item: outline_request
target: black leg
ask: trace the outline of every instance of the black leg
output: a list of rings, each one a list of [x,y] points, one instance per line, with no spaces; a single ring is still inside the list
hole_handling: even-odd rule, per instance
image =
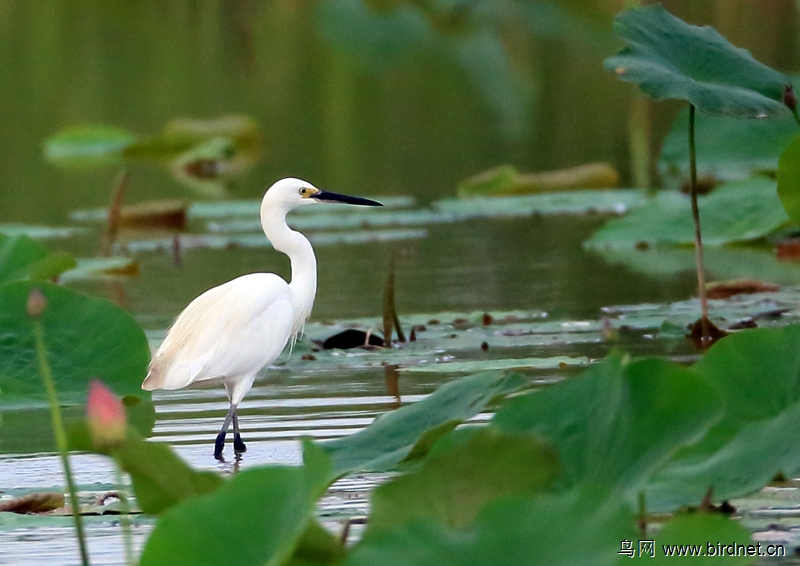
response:
[[[247,451],[246,444],[242,441],[239,429],[238,416],[235,411],[232,420],[233,420],[234,434],[234,453],[239,454]]]
[[[226,431],[222,431],[216,436],[214,458],[220,461],[224,461],[222,454],[224,446],[226,434]]]
[[[216,436],[214,457],[220,461],[224,461],[222,454],[226,435],[232,419],[234,419],[236,414],[236,405],[231,404],[219,434]]]

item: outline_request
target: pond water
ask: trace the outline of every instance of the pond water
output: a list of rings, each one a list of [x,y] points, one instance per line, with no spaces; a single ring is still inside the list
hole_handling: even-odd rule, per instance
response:
[[[123,5],[70,1],[49,4],[10,0],[0,5],[0,116],[0,222],[84,227],[86,232],[46,244],[88,258],[98,253],[102,226],[69,219],[72,211],[105,206],[121,166],[129,168],[127,203],[169,198],[215,202],[175,179],[161,159],[66,167],[44,161],[41,144],[59,129],[81,123],[109,124],[152,135],[176,117],[253,116],[263,137],[257,161],[225,185],[225,197],[255,200],[274,179],[292,174],[333,190],[377,198],[411,196],[414,211],[454,193],[458,181],[498,163],[511,163],[524,172],[606,160],[619,170],[626,185],[632,182],[627,148],[630,89],[603,73],[601,60],[617,48],[609,27],[617,2],[538,2],[500,9],[502,26],[490,18],[462,21],[398,3],[395,11],[353,1],[309,2],[145,2]],[[384,285],[394,253],[396,301],[402,322],[431,326],[402,357],[398,391],[403,403],[413,402],[467,370],[447,370],[446,364],[567,356],[575,363],[524,371],[537,386],[563,379],[616,346],[637,354],[667,354],[685,361],[696,355],[685,340],[651,338],[665,319],[682,325],[696,316],[691,272],[659,273],[582,249],[581,243],[609,217],[601,214],[537,215],[509,218],[486,218],[412,226],[416,232],[398,240],[328,244],[318,239],[319,289],[307,337],[322,340],[348,320],[367,329],[379,326]],[[240,409],[248,451],[239,462],[215,463],[211,445],[228,404],[222,388],[156,393],[155,440],[169,443],[193,466],[231,472],[234,468],[299,461],[298,437],[333,438],[354,432],[399,402],[387,384],[387,353],[319,354],[317,361],[301,359],[310,346],[304,344],[260,378]],[[74,289],[111,298],[131,311],[156,346],[173,317],[201,291],[246,272],[270,270],[289,277],[288,260],[269,248],[182,249],[179,262],[164,250],[131,252],[139,264],[139,276],[68,283]],[[40,448],[48,434],[47,412],[0,413],[0,493],[13,494],[62,486],[59,459]],[[0,516],[0,564],[75,564],[77,554],[70,523],[62,517],[46,523]],[[344,518],[366,514],[368,493],[382,477],[366,475],[339,481],[319,506],[322,519],[333,528]],[[677,1],[672,8],[721,25],[770,63],[792,66],[797,51],[774,49],[725,12]],[[123,564],[122,541],[116,516],[89,518],[87,529],[94,564]],[[732,277],[730,264],[749,274],[769,266],[787,283],[800,280],[796,268],[777,266],[769,249],[722,253],[718,277]],[[77,454],[72,458],[78,482],[87,499],[113,488],[114,474],[106,459]],[[780,307],[796,308],[792,298],[778,294],[720,306],[728,317],[748,316]],[[797,19],[793,4],[752,14],[738,2],[741,18],[760,16],[789,29]],[[674,107],[653,110],[653,135],[667,130]],[[140,517],[132,527],[137,548],[142,545],[152,523]],[[604,317],[623,330],[617,342],[606,342],[602,333]],[[208,222],[194,217],[186,232],[208,235]],[[453,343],[442,341],[455,319],[465,317],[473,328],[452,327]],[[123,244],[156,234],[122,234]],[[478,320],[487,311],[499,322],[485,327]]]

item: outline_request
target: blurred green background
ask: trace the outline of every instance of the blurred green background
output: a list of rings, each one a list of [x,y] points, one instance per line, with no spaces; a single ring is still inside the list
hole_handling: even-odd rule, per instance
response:
[[[614,14],[629,4],[620,0],[331,0],[327,1],[159,0],[128,2],[2,0],[0,14],[0,221],[63,222],[69,209],[105,204],[118,167],[66,171],[43,161],[42,141],[62,128],[85,123],[111,124],[142,134],[155,133],[175,117],[211,118],[232,113],[251,115],[263,134],[263,150],[255,167],[229,187],[232,196],[256,198],[272,180],[291,174],[333,190],[362,194],[411,194],[424,202],[453,193],[457,181],[499,163],[511,163],[522,171],[542,170],[606,160],[620,171],[624,185],[632,184],[628,127],[635,90],[602,70],[602,61],[619,47],[610,25]],[[797,4],[790,0],[685,0],[664,2],[669,10],[693,24],[712,24],[735,44],[747,48],[761,61],[789,73],[798,69]],[[128,201],[194,196],[157,166],[138,163],[133,169]],[[677,105],[647,105],[652,131],[650,152],[655,153]]]

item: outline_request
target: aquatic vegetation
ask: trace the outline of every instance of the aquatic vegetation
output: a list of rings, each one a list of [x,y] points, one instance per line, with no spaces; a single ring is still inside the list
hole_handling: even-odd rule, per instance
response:
[[[619,173],[609,163],[591,163],[560,170],[531,173],[519,173],[511,165],[503,165],[477,174],[459,183],[456,194],[460,197],[482,196],[501,196],[517,194],[544,193],[573,190],[607,188],[618,186]]]
[[[789,225],[790,221],[776,193],[776,182],[764,176],[758,176],[745,180],[721,184],[707,195],[702,195],[697,198],[698,207],[703,217],[703,246],[718,246],[735,243],[757,242]],[[607,224],[593,234],[583,245],[591,249],[614,248],[638,248],[665,245],[677,246],[690,245],[694,242],[694,237],[689,198],[678,191],[658,191],[645,205]]]
[[[540,311],[398,314],[387,289],[387,318],[413,329],[417,340],[389,350],[317,351],[311,341],[302,341],[285,365],[298,375],[386,367],[387,378],[422,379],[437,371],[454,378],[420,400],[402,405],[399,388],[389,389],[399,408],[385,412],[356,434],[327,441],[302,440],[303,464],[259,466],[229,475],[192,468],[165,443],[145,440],[151,429],[136,424],[136,407],[153,406],[138,388],[148,352],[142,333],[120,308],[38,280],[57,270],[37,251],[10,269],[0,269],[0,313],[15,313],[34,284],[42,289],[50,305],[40,318],[62,404],[82,405],[89,376],[100,377],[128,400],[128,430],[110,443],[93,443],[86,423],[72,432],[73,446],[107,455],[130,476],[137,506],[156,523],[141,555],[141,564],[442,564],[615,564],[624,561],[633,541],[654,539],[654,553],[667,544],[753,543],[747,530],[721,512],[729,499],[755,492],[775,479],[800,473],[795,440],[800,432],[798,326],[740,331],[724,338],[699,359],[684,355],[680,364],[653,357],[639,358],[624,354],[634,339],[679,343],[696,313],[696,302],[605,308],[602,320],[553,320]],[[695,241],[685,196],[664,192],[650,200],[641,189],[570,195],[439,201],[421,210],[388,210],[373,226],[414,226],[479,218],[638,210],[601,230],[586,244],[612,260],[649,273],[673,272],[695,266],[689,250],[679,248]],[[757,178],[723,186],[697,200],[705,221],[707,244],[764,240],[796,215],[780,207],[772,180]],[[349,542],[347,529],[339,536],[320,525],[318,504],[335,479],[377,470],[390,472],[372,495],[372,507],[360,540]],[[27,373],[32,350],[25,338],[31,329],[18,319],[0,317],[1,347],[14,354],[0,360],[0,407],[45,406]],[[731,331],[736,324],[783,325],[798,318],[796,289],[711,303]],[[251,214],[252,203],[236,202],[213,211],[196,204],[187,209],[188,220],[207,224],[196,245],[249,245],[241,214]],[[720,248],[708,253],[709,269],[734,277],[746,270],[796,282],[798,266],[779,264],[761,251]],[[374,238],[425,237],[425,230],[365,231],[364,219],[325,213],[297,219],[320,230],[319,240],[364,242]],[[715,89],[724,89],[722,108],[729,112],[727,90],[742,85],[704,85],[670,76],[650,96],[687,98],[700,109],[716,108]],[[325,336],[343,328],[377,328],[377,319],[308,324],[308,335]],[[226,144],[214,139],[180,166],[203,174],[209,152],[225,152]],[[673,56],[680,26],[655,8],[641,10],[664,24],[662,38]],[[715,62],[729,50],[712,32],[691,30],[687,45],[713,40]],[[772,87],[749,94],[742,103],[773,111]],[[131,250],[169,249],[175,238],[129,240]],[[541,355],[554,345],[591,344],[588,355]],[[540,368],[570,368],[545,385],[531,378]],[[676,68],[691,77],[683,59],[673,57],[657,69],[645,61],[645,72]],[[628,52],[623,75],[634,76],[641,53]],[[778,187],[794,183],[792,166],[779,167]],[[495,351],[522,345],[536,351],[514,358]],[[11,418],[0,421],[0,429],[14,432]],[[524,367],[526,375],[498,369]],[[614,345],[622,350],[599,360]],[[20,249],[35,248],[19,239]]]
[[[657,358],[631,360],[617,353],[574,378],[503,400],[490,422],[457,426],[486,407],[490,401],[517,391],[525,382],[519,375],[487,372],[455,380],[424,399],[385,414],[359,433],[328,442],[303,441],[303,466],[263,466],[223,478],[212,472],[195,472],[165,447],[132,436],[109,452],[131,476],[141,509],[160,517],[142,555],[141,564],[173,564],[190,555],[193,564],[213,564],[223,556],[246,565],[316,556],[314,564],[406,561],[411,551],[423,564],[445,555],[459,563],[510,562],[521,556],[551,557],[560,547],[567,563],[579,563],[590,548],[603,553],[602,563],[615,563],[622,540],[636,540],[636,522],[664,524],[656,537],[659,544],[680,543],[723,536],[750,545],[748,532],[725,516],[706,511],[684,516],[679,510],[686,505],[700,505],[709,495],[716,502],[758,490],[779,472],[789,475],[800,471],[800,462],[789,447],[796,435],[776,434],[797,427],[794,403],[798,360],[779,355],[800,340],[800,326],[743,331],[716,344],[702,359],[689,368]],[[365,532],[357,544],[347,547],[316,523],[314,505],[332,482],[344,474],[389,469],[401,471],[375,490]],[[564,532],[581,541],[564,550]],[[652,510],[676,513],[673,518],[649,516]]]
[[[787,117],[759,120],[744,120],[734,117],[712,115],[701,112],[695,116],[695,142],[697,147],[696,166],[700,182],[722,182],[745,180],[759,173],[774,177],[778,168],[778,159],[798,132],[797,124]],[[676,117],[669,132],[664,139],[659,156],[658,167],[659,173],[665,186],[674,189],[684,185],[689,176],[689,149],[687,144],[689,120],[689,108],[683,108]]]
[[[111,165],[138,159],[146,159],[167,162],[170,173],[177,181],[199,193],[219,197],[226,194],[226,182],[243,174],[258,160],[261,148],[261,134],[257,123],[252,117],[241,115],[229,115],[211,119],[178,118],[167,123],[159,134],[141,135],[117,126],[89,124],[70,127],[51,135],[44,143],[44,155],[49,162],[65,167],[91,167]]]
[[[0,233],[0,285],[14,281],[31,280],[45,280],[53,278],[76,266],[74,257],[64,252],[50,252],[41,244],[24,234],[9,236]]]
[[[46,397],[37,382],[38,369],[35,363],[35,346],[32,336],[32,324],[25,311],[25,305],[32,288],[40,289],[49,306],[38,321],[47,340],[47,351],[50,358],[60,405],[83,405],[91,379],[101,379],[119,395],[126,396],[130,395],[149,401],[150,396],[139,388],[149,358],[149,348],[143,332],[127,312],[107,300],[90,297],[50,283],[19,281],[0,286],[0,333],[3,337],[3,347],[14,354],[0,357],[0,407],[7,409],[27,409],[46,406]]]
[[[657,4],[622,12],[614,20],[615,33],[628,44],[615,56],[605,60],[605,68],[615,73],[620,80],[635,82],[646,95],[656,100],[677,99],[689,102],[689,185],[701,313],[700,321],[702,329],[700,343],[706,347],[710,344],[705,272],[698,200],[698,184],[696,162],[695,120],[696,108],[708,114],[741,118],[765,118],[790,111],[800,124],[796,109],[797,101],[790,78],[754,60],[747,50],[735,48],[713,28],[690,26]]]

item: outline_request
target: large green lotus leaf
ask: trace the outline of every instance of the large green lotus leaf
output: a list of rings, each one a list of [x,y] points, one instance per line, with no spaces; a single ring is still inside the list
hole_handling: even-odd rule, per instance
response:
[[[160,158],[171,157],[196,148],[215,138],[217,142],[199,150],[197,157],[215,155],[219,157],[226,156],[231,157],[240,150],[251,151],[257,149],[261,142],[261,137],[258,124],[251,116],[231,114],[207,119],[181,117],[172,120],[165,125],[161,133],[152,136],[140,137],[124,148],[124,156],[129,157]]]
[[[379,564],[383,566],[438,566],[445,564],[456,566],[525,566],[608,565],[617,563],[621,540],[635,540],[634,516],[626,504],[605,490],[584,487],[564,492],[496,500],[485,507],[471,527],[456,530],[431,519],[412,522],[392,529],[367,533],[345,562],[346,566],[370,566]]]
[[[627,44],[617,55],[607,59],[603,66],[622,80],[637,83],[646,95],[656,100],[671,99],[686,100],[706,113],[739,117],[765,117],[777,114],[787,109],[782,103],[785,88],[792,83],[788,77],[754,60],[748,51],[733,46],[713,28],[689,25],[668,12],[659,4],[623,11],[614,20],[615,33]]]
[[[488,371],[461,378],[443,385],[424,399],[379,416],[366,428],[352,435],[321,443],[332,459],[335,477],[358,471],[380,471],[392,468],[412,454],[417,454],[460,423],[478,414],[496,397],[510,393],[518,389],[526,382],[519,374],[506,374],[500,371]]]
[[[789,115],[767,120],[744,120],[732,117],[714,116],[701,113],[696,115],[695,132],[698,177],[711,178],[722,181],[742,180],[760,172],[774,173],[778,167],[778,158],[798,131],[797,122]],[[672,128],[663,143],[658,164],[660,175],[666,187],[677,188],[689,179],[688,108],[683,108],[675,118]]]
[[[778,162],[777,183],[777,192],[787,214],[794,224],[800,224],[800,136],[796,136],[782,153]]]
[[[112,256],[110,257],[78,258],[75,267],[63,273],[59,279],[62,283],[95,279],[103,279],[126,278],[138,276],[139,270],[139,265],[138,261],[128,257],[120,256]]]
[[[709,247],[704,250],[704,260],[708,281],[748,278],[779,284],[794,285],[800,280],[800,264],[795,262],[779,261],[771,248],[763,247],[724,246],[720,247]],[[609,263],[622,265],[634,272],[662,277],[676,276],[683,272],[696,272],[696,261],[694,250],[687,247],[656,246],[645,250],[639,250],[632,248],[597,248],[592,250],[599,254]]]
[[[703,440],[678,452],[653,479],[648,487],[648,507],[658,510],[674,508],[684,504],[698,504],[709,488],[713,489],[714,498],[722,500],[754,492],[764,486],[779,472],[790,478],[800,470],[800,453],[797,442],[800,432],[800,324],[786,327],[743,331],[718,342],[704,357],[691,368],[691,372],[716,387],[724,407],[724,418],[712,428]]]
[[[744,181],[725,183],[708,195],[699,197],[698,202],[703,229],[703,244],[713,246],[758,240],[788,224],[789,220],[775,191],[775,182],[767,177],[755,177]],[[647,205],[624,216],[610,221],[585,242],[587,248],[618,247],[632,248],[643,243],[650,244],[690,245],[694,240],[690,201],[688,196],[675,191],[659,191]]]
[[[141,566],[190,564],[194,566],[233,564],[240,566],[262,566],[266,564],[280,565],[291,556],[311,521],[316,502],[328,485],[331,472],[330,461],[322,449],[310,442],[304,441],[304,466],[268,466],[240,472],[211,493],[187,499],[163,514],[148,540],[141,557]]]
[[[292,556],[288,562],[283,562],[287,566],[318,566],[340,564],[345,554],[345,548],[342,542],[316,520],[312,519],[308,524],[303,534],[297,543]]]
[[[50,283],[21,281],[0,286],[0,408],[21,408],[46,407],[47,403],[34,347],[33,322],[26,314],[26,302],[32,289],[40,288],[48,301],[41,319],[48,360],[52,368],[59,400],[62,405],[82,405],[85,401],[89,382],[94,379],[102,380],[119,396],[134,395],[148,400],[151,394],[141,391],[141,383],[151,356],[146,337],[134,320],[125,310],[107,300],[86,296]]]
[[[377,488],[372,495],[368,531],[389,529],[420,519],[434,519],[452,528],[463,528],[471,524],[484,506],[493,499],[515,495],[530,495],[543,490],[551,484],[559,471],[558,458],[553,450],[531,436],[505,434],[491,427],[483,427],[471,434],[466,441],[449,450],[439,451],[435,448],[418,471],[400,477]]]
[[[795,401],[800,401],[800,325],[791,325],[780,328],[747,330],[731,336],[715,345],[707,354],[691,367],[691,371],[713,385],[717,390],[725,407],[725,421],[746,422],[774,416]]]
[[[713,388],[681,366],[661,359],[645,359],[627,363],[620,354],[614,354],[577,377],[556,384],[542,390],[507,400],[494,415],[493,423],[503,430],[516,433],[525,432],[537,435],[552,443],[561,458],[568,484],[591,483],[615,488],[629,496],[635,495],[655,470],[685,444],[698,441],[721,416],[720,402]]]
[[[76,263],[72,255],[62,252],[50,253],[43,245],[24,234],[12,236],[6,236],[0,233],[0,285],[8,282],[20,280],[43,280],[52,278],[69,269],[75,267]]]
[[[62,130],[46,139],[44,145],[44,154],[47,159],[53,161],[71,161],[115,157],[120,157],[123,151],[137,139],[136,135],[129,131],[115,126],[97,125],[84,125],[72,127]]]
[[[222,484],[222,478],[214,472],[194,470],[172,451],[167,444],[147,442],[138,438],[129,438],[119,446],[112,450],[111,454],[121,469],[130,475],[137,502],[142,511],[149,514],[159,514],[190,497],[210,493]]]
[[[675,516],[660,530],[655,534],[654,563],[674,564],[677,556],[690,556],[691,563],[711,566],[722,563],[733,566],[751,564],[757,560],[757,554],[748,555],[737,550],[736,545],[742,545],[746,551],[750,546],[755,552],[757,548],[753,542],[749,532],[737,522],[724,515],[716,513],[694,513]],[[645,553],[644,557],[650,560],[651,556]],[[628,563],[620,560],[620,565]]]

